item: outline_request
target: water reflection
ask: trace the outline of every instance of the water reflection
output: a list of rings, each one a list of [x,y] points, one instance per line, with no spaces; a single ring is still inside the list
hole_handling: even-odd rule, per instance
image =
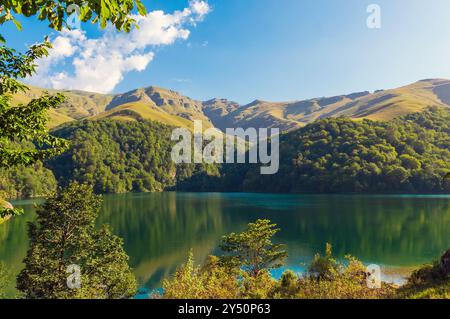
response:
[[[348,252],[368,262],[397,267],[410,267],[424,263],[434,258],[450,245],[448,230],[450,226],[450,196],[319,196],[251,194],[185,193],[159,193],[155,194],[134,194],[105,196],[103,209],[98,224],[109,223],[115,233],[124,238],[125,248],[131,258],[130,262],[141,285],[149,288],[158,287],[162,278],[172,273],[185,259],[190,248],[194,249],[197,260],[201,260],[214,251],[222,235],[243,229],[247,223],[259,218],[269,218],[282,229],[276,240],[288,245],[289,255],[288,266],[298,268],[300,263],[308,261],[315,252],[323,250],[325,242],[333,243],[335,254],[342,257]],[[9,266],[14,275],[19,272],[28,246],[26,222],[34,218],[34,209],[30,201],[15,203],[25,208],[27,213],[0,226],[0,259]],[[10,293],[14,293],[14,285],[10,285]]]

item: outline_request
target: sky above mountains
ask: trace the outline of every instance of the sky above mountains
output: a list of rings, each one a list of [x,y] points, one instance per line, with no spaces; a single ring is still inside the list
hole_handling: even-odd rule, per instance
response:
[[[148,17],[139,18],[140,29],[127,34],[119,34],[113,30],[99,30],[97,26],[82,23],[81,30],[53,32],[42,22],[21,18],[24,30],[19,32],[11,24],[0,28],[11,46],[21,50],[49,34],[55,46],[49,59],[41,61],[38,75],[32,80],[33,84],[46,87],[88,90],[98,92],[122,92],[139,87],[154,85],[170,88],[197,99],[206,100],[213,97],[224,97],[244,103],[257,99],[283,101],[335,95],[358,91],[395,87],[426,78],[450,78],[450,2],[446,0],[423,1],[419,0],[348,0],[344,1],[326,0],[155,0],[143,0],[149,11]],[[370,14],[366,9],[372,3],[380,7],[381,29],[369,29],[366,22]]]

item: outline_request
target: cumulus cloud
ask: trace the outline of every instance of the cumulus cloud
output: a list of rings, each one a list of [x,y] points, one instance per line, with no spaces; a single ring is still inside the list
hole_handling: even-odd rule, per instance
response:
[[[140,28],[135,28],[128,34],[115,32],[112,27],[106,30],[101,38],[89,39],[84,31],[78,30],[65,30],[61,32],[52,40],[53,48],[48,57],[39,61],[38,74],[29,80],[32,84],[57,89],[75,89],[103,93],[110,93],[123,79],[125,74],[132,71],[144,71],[154,58],[155,54],[152,50],[156,47],[173,44],[176,40],[187,40],[190,34],[189,27],[201,22],[211,9],[207,1],[197,0],[192,0],[187,8],[168,14],[162,11],[154,11],[145,16],[134,16]],[[70,71],[56,71],[61,69],[66,70],[69,65]]]

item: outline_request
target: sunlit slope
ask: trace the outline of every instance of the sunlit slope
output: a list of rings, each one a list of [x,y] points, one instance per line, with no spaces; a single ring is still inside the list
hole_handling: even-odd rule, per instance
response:
[[[106,107],[112,100],[113,96],[89,92],[70,90],[61,90],[43,89],[29,85],[29,90],[26,92],[21,92],[13,96],[13,105],[26,104],[32,99],[38,98],[46,91],[52,94],[61,93],[66,96],[66,101],[56,109],[50,110],[49,113],[49,127],[55,127],[64,123],[96,115],[105,111]]]
[[[375,120],[389,120],[393,118],[412,113],[421,111],[430,106],[450,106],[450,81],[446,80],[423,80],[410,85],[395,89],[382,91],[363,97],[352,103],[349,103],[331,112],[324,113],[321,117],[340,116],[346,116],[352,118],[365,118]]]
[[[302,101],[280,102],[271,102],[258,100],[246,105],[238,106],[233,102],[215,99],[204,103],[204,114],[211,114],[210,118],[216,127],[223,129],[227,127],[277,127],[284,131],[295,129],[318,119],[343,116],[356,119],[389,120],[404,115],[420,111],[430,106],[450,106],[450,80],[432,79],[420,81],[410,85],[395,89],[378,91],[373,93],[367,92],[362,92],[339,96],[316,98]]]
[[[73,118],[62,113],[59,113],[57,109],[50,109],[47,114],[48,114],[48,118],[49,118],[47,126],[50,128],[54,128],[65,123],[67,123],[75,120],[77,120]]]
[[[67,101],[58,108],[49,112],[50,120],[49,126],[54,127],[67,122],[84,118],[100,119],[105,117],[123,121],[134,121],[140,119],[151,120],[178,127],[185,127],[192,128],[194,120],[201,120],[204,128],[215,127],[222,130],[239,127],[246,128],[278,128],[282,131],[290,131],[320,119],[332,117],[346,117],[358,120],[364,119],[381,120],[389,120],[404,115],[420,111],[430,106],[441,106],[448,107],[450,103],[450,80],[440,79],[427,79],[397,89],[380,90],[372,93],[367,91],[330,97],[322,97],[299,101],[275,102],[256,100],[251,103],[244,105],[225,99],[217,98],[202,102],[182,95],[174,91],[153,86],[134,90],[122,94],[108,95],[78,91],[67,91],[47,90],[51,93],[61,92],[67,96]],[[31,86],[30,91],[14,96],[14,104],[27,103],[30,99],[39,97],[45,90]]]
[[[93,119],[107,117],[122,120],[135,120],[139,118],[157,121],[169,125],[180,127],[192,127],[194,120],[201,120],[205,129],[213,126],[209,118],[203,113],[202,102],[191,99],[180,94],[174,91],[151,86],[152,87],[138,89],[122,94],[116,95],[107,107],[106,111]]]
[[[95,120],[100,119],[107,118],[124,121],[133,121],[141,119],[147,120],[151,120],[159,122],[163,124],[169,125],[177,127],[190,127],[193,125],[191,121],[187,119],[174,115],[167,113],[144,102],[139,101],[137,102],[132,102],[121,105],[91,118],[91,119]]]

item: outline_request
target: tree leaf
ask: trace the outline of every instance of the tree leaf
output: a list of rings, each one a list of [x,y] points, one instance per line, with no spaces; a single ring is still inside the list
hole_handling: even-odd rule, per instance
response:
[[[15,25],[18,30],[21,31],[22,31],[22,26],[19,21],[13,18],[12,21]]]

